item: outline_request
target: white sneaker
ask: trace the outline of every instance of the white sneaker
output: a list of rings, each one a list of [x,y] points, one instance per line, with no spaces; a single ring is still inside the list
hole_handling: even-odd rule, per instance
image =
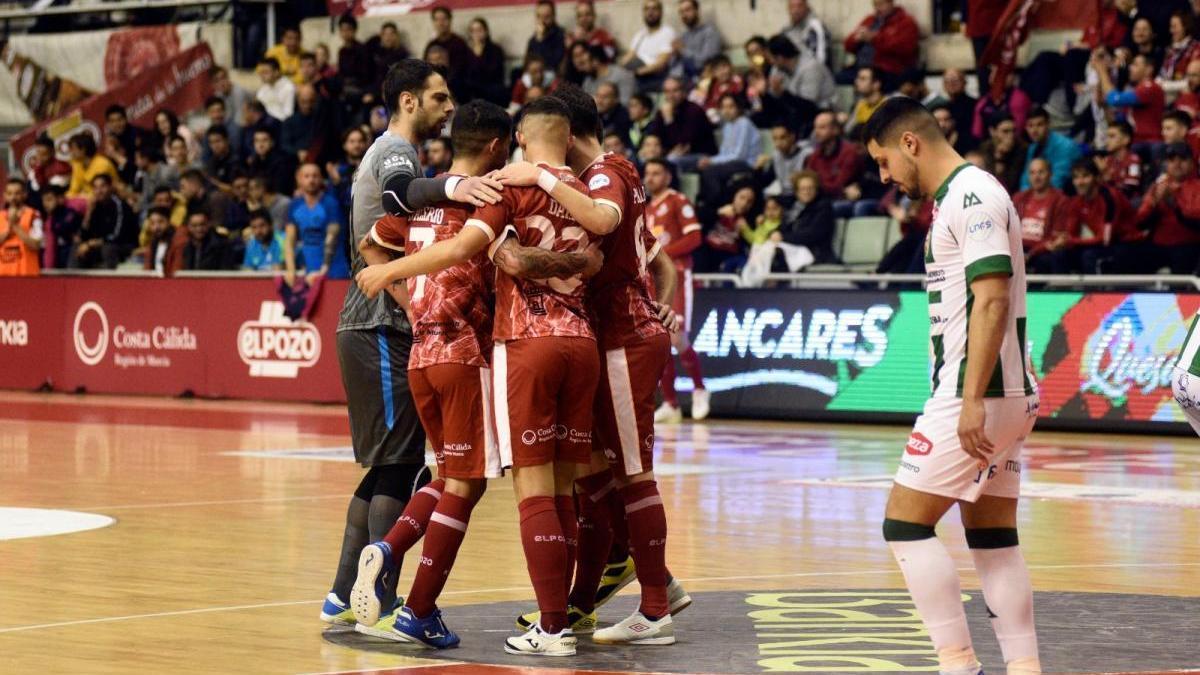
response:
[[[692,394],[692,401],[691,416],[693,420],[703,420],[708,417],[710,410],[710,393],[705,389],[695,389]]]
[[[656,411],[654,415],[654,423],[678,423],[682,421],[682,413],[679,408],[668,403],[664,402],[660,406]]]
[[[638,611],[629,617],[610,627],[598,630],[593,634],[593,641],[600,644],[615,645],[621,644],[638,645],[669,645],[675,643],[675,639],[672,619],[669,614],[656,621],[651,621]]]
[[[670,615],[674,616],[688,607],[692,604],[692,598],[675,578],[671,577],[667,587],[669,610]]]
[[[507,638],[505,642],[505,652],[518,655],[565,657],[576,655],[577,638],[568,628],[556,634],[551,634],[543,632],[539,624],[534,624],[532,628],[521,636]]]

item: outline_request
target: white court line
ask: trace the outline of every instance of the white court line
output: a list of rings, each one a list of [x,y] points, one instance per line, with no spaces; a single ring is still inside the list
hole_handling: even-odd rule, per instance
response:
[[[464,665],[469,662],[443,661],[439,661],[435,663],[431,663],[405,666],[406,665],[396,665],[384,667],[365,669],[357,669],[334,671],[314,671],[306,673],[300,675],[354,675],[383,672],[398,670],[420,669],[438,667],[447,667],[460,665]],[[425,658],[413,656],[412,658]],[[490,665],[488,664],[477,664],[480,665]]]
[[[61,627],[152,618],[289,606],[323,603],[323,600],[288,601],[232,606],[226,606],[88,619],[4,628],[0,628],[0,634]],[[713,581],[756,580],[790,578],[886,574],[899,573],[898,569],[889,568],[885,570],[829,571],[737,576],[681,578],[680,582],[699,583]],[[1192,567],[1200,566],[1200,562],[1179,563],[1105,563],[1066,565],[1028,565],[1029,569],[1149,568]],[[528,586],[466,590],[443,592],[443,596],[526,591],[530,590]],[[975,570],[969,567],[957,569],[961,572]]]
[[[86,507],[67,507],[73,510],[88,511],[104,511],[155,508],[167,508],[235,504],[260,503],[274,503],[298,501],[306,501],[336,499],[347,499],[348,495],[341,494],[337,495],[327,495],[284,497],[201,501],[134,504]]]

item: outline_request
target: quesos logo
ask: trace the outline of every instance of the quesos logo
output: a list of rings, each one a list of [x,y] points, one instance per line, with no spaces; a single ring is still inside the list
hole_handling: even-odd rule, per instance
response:
[[[311,367],[319,361],[321,350],[321,335],[314,325],[306,321],[293,322],[284,315],[284,305],[278,301],[265,301],[261,303],[259,319],[243,323],[239,329],[237,337],[238,350],[241,360],[249,365],[249,375],[255,377],[297,378],[300,368]]]

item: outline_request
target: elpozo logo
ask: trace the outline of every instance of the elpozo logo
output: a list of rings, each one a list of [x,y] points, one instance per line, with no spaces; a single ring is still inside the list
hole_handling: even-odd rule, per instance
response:
[[[87,301],[77,310],[73,323],[73,341],[76,353],[79,358],[85,365],[94,366],[102,361],[107,351],[109,339],[109,326],[107,316],[102,307],[94,301]],[[85,318],[90,314],[95,314],[98,318],[100,325],[100,332],[93,344],[89,344],[89,339],[83,332]]]
[[[321,352],[321,338],[316,326],[306,321],[294,322],[285,316],[283,303],[277,301],[262,301],[258,320],[244,322],[239,329],[237,336],[238,353],[242,361],[249,365],[249,376],[256,377],[297,378],[300,368],[311,367],[318,362]]]

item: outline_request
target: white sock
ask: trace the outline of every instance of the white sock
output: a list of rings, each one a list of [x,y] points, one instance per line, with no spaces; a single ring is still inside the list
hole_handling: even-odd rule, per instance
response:
[[[1019,667],[1024,672],[1039,672],[1031,668],[1040,668],[1038,661],[1038,648],[1034,620],[1031,583],[1024,559],[1018,546],[991,549],[977,548],[970,549],[981,581],[984,597],[988,607],[995,616],[992,623],[1006,663],[1025,660]]]
[[[946,649],[970,649],[972,644],[961,597],[961,590],[958,575],[953,561],[942,543],[935,536],[927,539],[912,541],[890,541],[889,545],[903,573],[906,584],[935,648],[940,652]]]

